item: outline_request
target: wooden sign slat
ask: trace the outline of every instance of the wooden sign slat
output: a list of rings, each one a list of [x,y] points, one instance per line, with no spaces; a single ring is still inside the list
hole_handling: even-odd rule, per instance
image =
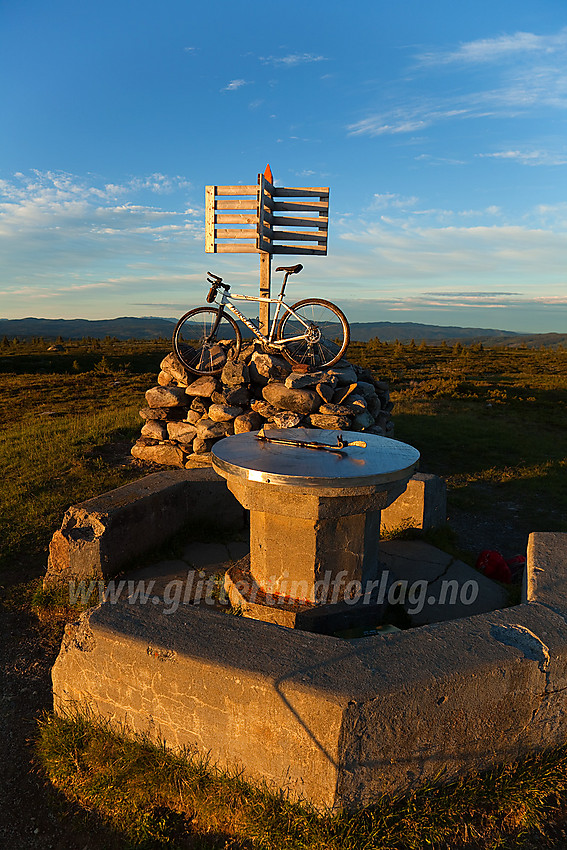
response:
[[[293,226],[317,227],[320,229],[327,229],[328,225],[328,217],[323,216],[317,217],[301,217],[279,216],[272,216],[272,227],[279,226],[286,227]],[[221,217],[217,216],[217,222]]]
[[[263,242],[259,242],[259,251],[267,251],[273,254],[295,254],[299,255],[316,254],[325,255],[327,251],[326,245],[310,245],[309,247],[305,246],[279,245],[275,243]]]
[[[329,187],[305,187],[301,188],[274,187],[274,197],[320,197],[322,200],[329,197]]]
[[[214,252],[214,221],[215,213],[214,208],[215,190],[215,186],[206,186],[205,203],[205,251],[212,253]]]
[[[256,225],[258,219],[257,214],[247,213],[242,213],[226,214],[218,213],[215,218],[217,224],[251,224]]]
[[[310,201],[306,202],[298,201],[277,201],[273,203],[273,209],[277,211],[295,211],[299,212],[304,211],[322,211],[326,212],[328,209],[328,204],[325,202],[316,202]]]
[[[228,210],[247,209],[245,210],[257,209],[257,203],[256,199],[248,200],[241,199],[221,200],[216,199],[215,205],[217,210]]]
[[[326,232],[300,231],[279,231],[271,229],[265,229],[264,233],[266,236],[274,241],[278,240],[299,241],[317,241],[321,242],[326,241],[327,237]]]
[[[255,240],[257,233],[256,229],[252,230],[250,228],[236,229],[217,229],[215,231],[215,235],[217,239],[235,238],[238,239],[243,238]]]
[[[216,186],[216,196],[242,196],[253,195],[257,196],[259,189],[258,185],[246,186]]]
[[[215,253],[257,253],[258,251],[255,243],[251,244],[241,243],[218,243],[215,247]]]

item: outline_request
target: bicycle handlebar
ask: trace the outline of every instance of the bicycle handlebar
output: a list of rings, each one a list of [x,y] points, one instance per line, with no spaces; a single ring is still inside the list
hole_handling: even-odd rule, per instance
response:
[[[224,284],[221,278],[209,272],[207,273],[211,278],[215,278],[212,280],[208,277],[207,279],[210,284],[212,284],[206,299],[208,303],[214,302],[218,288],[222,287],[224,289],[228,292],[230,289],[230,285]]]

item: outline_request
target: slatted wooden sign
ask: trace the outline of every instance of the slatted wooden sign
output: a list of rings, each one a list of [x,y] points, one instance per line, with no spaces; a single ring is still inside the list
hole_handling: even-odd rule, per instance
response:
[[[326,256],[327,250],[329,187],[303,187],[295,188],[277,187],[273,185],[269,165],[264,174],[259,174],[257,185],[239,186],[206,186],[206,229],[205,252],[213,253],[317,254]]]
[[[276,187],[263,175],[259,175],[259,199],[258,250],[274,254],[312,254],[327,255],[327,246],[329,197],[329,187],[304,187],[296,188]]]
[[[259,184],[250,186],[206,186],[205,193],[205,252],[210,253],[257,253],[258,231],[258,208]]]

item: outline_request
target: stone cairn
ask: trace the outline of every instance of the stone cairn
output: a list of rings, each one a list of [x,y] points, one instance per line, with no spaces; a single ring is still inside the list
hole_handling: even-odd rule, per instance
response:
[[[216,441],[230,435],[250,431],[300,427],[368,432],[393,437],[392,404],[389,398],[388,383],[374,379],[371,372],[343,359],[333,367],[321,371],[298,373],[282,357],[262,351],[256,342],[243,349],[237,362],[227,362],[220,376],[191,376],[173,352],[161,362],[157,385],[145,393],[147,406],[139,412],[145,423],[131,453],[137,459],[164,465],[190,468],[211,464],[211,447]]]

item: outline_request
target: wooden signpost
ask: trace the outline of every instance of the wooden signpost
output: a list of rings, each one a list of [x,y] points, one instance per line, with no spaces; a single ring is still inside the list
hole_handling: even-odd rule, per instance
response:
[[[269,299],[271,286],[271,258],[273,254],[327,254],[329,187],[308,187],[290,188],[274,186],[269,164],[264,173],[259,175],[256,185],[206,186],[205,221],[206,228],[205,249],[206,253],[260,253],[260,299]],[[260,301],[260,328],[265,333],[269,332],[269,301]]]

